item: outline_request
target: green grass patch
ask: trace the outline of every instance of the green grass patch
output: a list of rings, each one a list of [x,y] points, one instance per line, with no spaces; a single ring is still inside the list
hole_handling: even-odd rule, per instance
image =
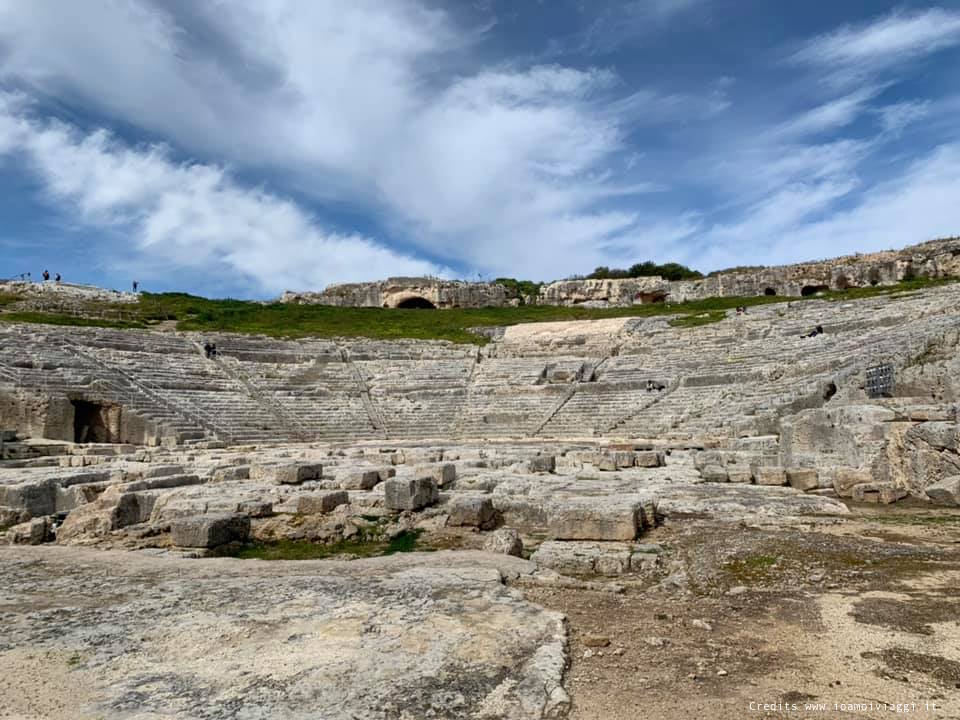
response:
[[[364,533],[357,537],[329,544],[322,544],[305,541],[282,540],[276,542],[247,544],[234,551],[230,556],[241,559],[280,560],[305,560],[322,559],[345,555],[359,558],[389,555],[402,552],[411,552],[417,549],[418,541],[422,531],[418,529],[402,532],[388,541],[381,538],[374,533]]]
[[[818,299],[830,301],[844,301],[909,292],[945,284],[954,280],[915,279],[894,285],[825,292],[808,298],[775,296],[723,297],[680,303],[655,303],[612,308],[565,307],[541,305],[470,309],[424,310],[369,308],[353,308],[244,301],[229,299],[213,300],[180,293],[142,294],[136,304],[91,304],[84,309],[86,317],[46,312],[0,312],[0,321],[122,328],[142,328],[166,321],[175,321],[178,331],[228,332],[290,338],[311,337],[364,337],[387,340],[398,339],[445,340],[457,343],[484,345],[490,340],[472,332],[467,328],[517,325],[524,323],[634,317],[641,318],[668,316],[674,327],[689,328],[722,321],[727,311],[737,308]],[[514,290],[533,290],[519,282]]]
[[[750,306],[784,301],[784,298],[717,298],[678,304],[652,304],[613,308],[595,308],[536,305],[474,309],[422,310],[367,308],[347,308],[312,305],[293,305],[277,303],[259,303],[231,300],[210,300],[177,294],[145,296],[141,301],[144,321],[177,320],[177,330],[208,332],[214,331],[260,334],[276,337],[368,337],[380,339],[401,339],[448,340],[456,343],[485,344],[490,341],[467,330],[472,327],[507,326],[533,322],[566,321],[629,317],[684,316],[711,313],[710,322],[721,320],[725,311],[741,305]]]
[[[767,578],[770,568],[777,563],[778,557],[770,555],[753,555],[737,559],[725,564],[724,569],[737,581],[743,584],[747,584],[762,581]]]

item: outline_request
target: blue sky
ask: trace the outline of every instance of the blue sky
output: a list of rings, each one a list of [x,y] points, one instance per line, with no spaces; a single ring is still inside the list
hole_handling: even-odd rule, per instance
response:
[[[705,271],[741,264],[772,264],[889,248],[960,233],[960,2],[771,2],[767,0],[319,0],[80,0],[0,0],[0,277],[48,268],[70,280],[126,288],[134,277],[151,290],[181,290],[216,296],[271,297],[286,289],[316,289],[332,282],[421,274],[469,278],[507,276],[544,280],[647,260],[679,261]]]

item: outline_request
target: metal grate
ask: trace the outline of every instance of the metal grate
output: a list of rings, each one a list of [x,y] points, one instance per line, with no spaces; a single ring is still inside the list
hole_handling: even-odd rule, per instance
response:
[[[893,364],[880,364],[866,368],[866,391],[868,396],[872,398],[885,397],[892,396],[894,389],[894,384],[895,376]]]

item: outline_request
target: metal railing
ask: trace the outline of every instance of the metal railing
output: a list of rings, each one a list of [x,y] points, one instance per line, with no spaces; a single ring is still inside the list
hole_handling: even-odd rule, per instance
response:
[[[237,382],[246,391],[247,395],[257,402],[275,416],[292,436],[306,442],[312,440],[314,434],[297,417],[289,417],[278,404],[268,397],[266,393],[256,386],[255,381],[245,374],[238,359],[219,355],[212,358],[223,370],[226,375]]]
[[[212,421],[188,401],[176,401],[164,396],[169,391],[143,378],[135,377],[122,369],[111,365],[95,355],[84,350],[67,338],[60,338],[62,347],[91,362],[107,371],[124,379],[131,390],[125,397],[128,402],[135,401],[141,395],[162,406],[183,418],[196,424],[202,428],[214,433],[220,440],[231,441],[232,437],[230,433]],[[123,386],[111,379],[100,378],[119,391]]]
[[[389,439],[389,435],[385,419],[380,409],[373,399],[370,394],[369,387],[359,367],[354,363],[345,349],[336,346],[342,360],[350,369],[360,392],[361,401],[374,428],[383,434],[383,439]]]

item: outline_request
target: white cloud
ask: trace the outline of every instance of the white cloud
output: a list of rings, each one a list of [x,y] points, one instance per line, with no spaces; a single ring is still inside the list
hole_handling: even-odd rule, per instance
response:
[[[882,127],[885,132],[896,135],[908,126],[929,116],[933,110],[933,103],[927,99],[923,101],[906,101],[881,107],[876,110],[879,115]]]
[[[263,0],[228,5],[163,3],[144,0],[95,0],[63,9],[46,2],[22,4],[0,0],[0,44],[8,50],[0,62],[0,77],[36,96],[70,97],[116,119],[155,134],[198,159],[282,178],[288,187],[324,203],[341,204],[380,218],[388,230],[431,256],[466,269],[540,277],[568,273],[605,259],[597,248],[631,229],[634,213],[608,210],[612,198],[653,190],[656,185],[632,172],[629,182],[609,175],[609,161],[624,149],[624,135],[637,124],[671,123],[678,114],[692,116],[721,102],[715,96],[701,104],[685,96],[639,91],[622,104],[614,103],[622,82],[607,69],[574,69],[555,65],[475,67],[468,55],[476,36],[460,30],[445,12],[426,10],[414,0],[332,0],[322,3]]]
[[[792,56],[793,61],[826,68],[835,81],[852,81],[874,71],[886,69],[912,59],[960,44],[960,12],[938,8],[932,8],[921,11],[913,12],[897,11],[874,21],[858,25],[848,25],[829,33],[818,36],[807,43]]]
[[[866,188],[857,196],[850,195],[855,183],[830,181],[812,185],[799,185],[788,188],[752,206],[732,224],[715,226],[697,239],[707,249],[702,257],[707,267],[724,267],[744,263],[771,264],[840,256],[844,254],[901,247],[908,242],[957,235],[960,223],[960,145],[948,144],[940,147],[913,163],[902,176]],[[846,200],[846,207],[838,208],[835,204],[838,199]]]
[[[329,280],[439,271],[436,264],[475,274],[551,278],[635,259],[683,259],[703,268],[748,262],[751,243],[770,261],[795,250],[776,241],[871,196],[876,182],[863,171],[907,123],[954,117],[921,98],[883,106],[880,98],[901,62],[955,44],[960,12],[941,10],[896,13],[814,38],[778,70],[801,75],[753,103],[749,78],[705,80],[698,95],[685,88],[630,87],[610,69],[482,62],[477,30],[461,28],[449,13],[427,9],[417,0],[254,0],[197,4],[184,0],[88,0],[82,3],[0,1],[0,83],[21,93],[0,100],[0,154],[20,145],[53,199],[74,210],[81,222],[132,233],[143,256],[157,262],[167,251],[179,263],[221,262],[271,288],[316,286]],[[597,44],[628,42],[677,19],[695,23],[706,0],[649,0],[611,4],[594,27]],[[21,107],[28,96],[38,108],[65,108],[167,143],[159,147],[127,145],[104,133],[28,118]],[[409,251],[395,252],[367,238],[330,232],[307,208],[359,215],[382,226],[381,237],[402,240]],[[284,192],[257,190],[240,178],[268,178]],[[857,87],[824,87],[822,77],[864,80]],[[923,148],[957,137],[955,128],[946,127]],[[740,113],[725,113],[733,93],[745,100]],[[896,172],[902,160],[884,157],[881,173]],[[923,236],[904,227],[900,244]],[[435,265],[410,256],[437,258]]]
[[[794,138],[841,129],[851,124],[868,106],[869,102],[879,94],[879,88],[863,88],[815,107],[802,113],[798,116],[779,125],[773,132],[777,136],[783,138]]]
[[[605,53],[612,52],[623,46],[639,40],[663,28],[666,24],[682,15],[689,15],[703,8],[707,0],[618,0],[603,10],[590,24],[579,39],[579,50],[594,53]],[[587,8],[594,9],[594,5],[588,3]]]
[[[315,288],[333,280],[374,279],[391,275],[445,274],[439,266],[396,253],[365,237],[335,233],[324,229],[295,203],[262,190],[244,188],[222,167],[200,163],[179,164],[172,161],[162,146],[128,147],[101,130],[85,135],[62,123],[43,123],[12,113],[9,99],[0,94],[0,147],[17,156],[40,178],[49,197],[73,211],[78,221],[86,226],[105,229],[134,241],[141,256],[172,268],[237,273],[253,280],[263,291]]]
[[[902,246],[906,237],[915,241],[957,235],[960,224],[960,144],[947,144],[916,160],[903,175],[875,186],[865,193],[851,208],[830,213],[821,220],[792,228],[779,237],[773,251],[778,257],[797,258],[800,252],[811,257],[830,257],[851,252],[887,249]]]

